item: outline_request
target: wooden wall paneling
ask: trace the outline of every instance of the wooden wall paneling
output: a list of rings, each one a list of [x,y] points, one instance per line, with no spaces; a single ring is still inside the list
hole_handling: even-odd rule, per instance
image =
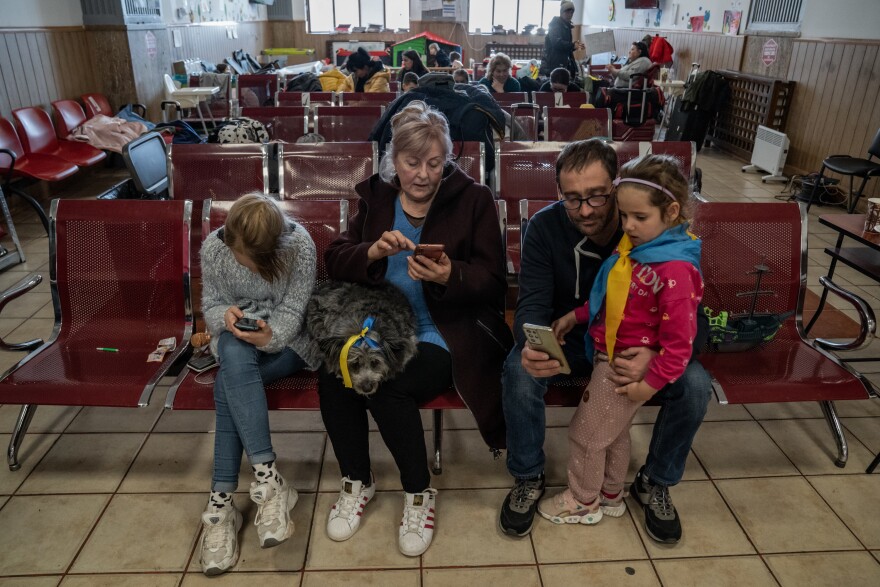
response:
[[[56,76],[55,81],[58,87],[59,94],[68,97],[73,97],[70,92],[73,86],[72,78],[76,73],[70,70],[68,61],[70,54],[68,46],[67,38],[72,33],[59,33],[55,34],[49,33],[48,38],[49,52],[53,65]]]
[[[12,83],[17,86],[18,94],[17,99],[13,101],[12,110],[29,104],[32,93],[30,87],[33,82],[26,74],[23,65],[18,43],[17,35],[13,33],[6,36],[6,41],[12,73]]]
[[[16,82],[15,74],[7,41],[9,35],[0,35],[0,79],[3,87],[0,91],[0,100],[5,100],[5,103],[1,102],[2,110],[0,110],[0,115],[9,118],[12,108],[20,102],[19,95],[19,88]]]
[[[807,121],[816,121],[818,115],[820,98],[817,94],[815,86],[810,80],[815,80],[820,74],[821,65],[826,48],[826,44],[811,43],[812,52],[806,77],[796,81],[801,85],[798,89],[803,91],[806,99],[802,116],[800,120],[802,132],[800,134],[799,148],[805,152],[805,162],[807,162],[814,151],[811,147],[811,141],[813,132],[818,125],[814,124],[806,124]],[[795,100],[799,99],[796,94]]]
[[[792,165],[799,158],[804,156],[796,137],[803,134],[803,125],[799,123],[803,119],[804,104],[810,89],[798,83],[792,105],[787,133],[791,142],[787,161]],[[812,51],[811,47],[803,43],[795,44],[792,58],[787,76],[788,79],[795,80],[803,79],[802,70],[810,63],[805,54]]]
[[[828,122],[834,130],[826,144],[829,153],[837,153],[842,146],[849,141],[843,136],[847,132],[846,121],[849,108],[845,107],[848,96],[855,95],[855,89],[859,70],[864,53],[865,46],[860,47],[850,44],[845,45],[837,79],[837,83],[834,89],[831,105],[833,116],[829,117]]]
[[[46,71],[43,66],[42,59],[37,44],[36,33],[28,33],[23,40],[26,42],[26,50],[31,60],[31,74],[35,79],[38,99],[38,103],[49,107],[50,97],[46,81],[46,77],[52,75],[51,68]]]
[[[42,64],[42,68],[45,74],[44,80],[47,85],[48,94],[54,99],[58,99],[62,97],[59,91],[59,87],[55,80],[57,74],[55,65],[50,55],[48,44],[48,34],[44,32],[40,32],[35,35],[35,40]]]
[[[15,33],[14,38],[23,73],[28,89],[27,103],[24,106],[38,105],[42,103],[39,85],[28,43],[28,33]]]

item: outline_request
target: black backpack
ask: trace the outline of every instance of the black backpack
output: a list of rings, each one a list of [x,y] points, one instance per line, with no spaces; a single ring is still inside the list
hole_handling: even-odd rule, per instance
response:
[[[323,90],[322,86],[316,75],[310,72],[305,72],[297,75],[287,83],[285,91],[314,92],[319,92]]]

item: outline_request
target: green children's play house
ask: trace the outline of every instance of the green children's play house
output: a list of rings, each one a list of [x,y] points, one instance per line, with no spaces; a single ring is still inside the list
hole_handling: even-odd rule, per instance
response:
[[[428,53],[428,46],[432,43],[437,43],[441,49],[447,53],[455,51],[463,55],[461,46],[453,42],[428,32],[424,32],[420,34],[395,44],[391,48],[392,66],[401,66],[402,62],[402,52],[409,50],[415,50],[424,58]]]

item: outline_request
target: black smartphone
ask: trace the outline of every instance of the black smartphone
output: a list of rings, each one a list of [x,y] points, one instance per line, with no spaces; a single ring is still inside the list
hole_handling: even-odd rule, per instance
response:
[[[187,364],[190,369],[197,373],[202,373],[214,367],[218,364],[214,356],[210,352],[199,356],[195,356],[189,360]]]
[[[237,320],[234,325],[239,330],[247,332],[252,332],[259,331],[260,329],[257,323],[257,320],[243,317]]]

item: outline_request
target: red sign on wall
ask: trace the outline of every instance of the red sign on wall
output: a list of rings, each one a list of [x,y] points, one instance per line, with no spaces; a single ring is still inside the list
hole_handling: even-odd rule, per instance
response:
[[[762,61],[765,66],[769,66],[776,62],[779,47],[777,42],[773,39],[769,39],[763,44],[762,53]]]

